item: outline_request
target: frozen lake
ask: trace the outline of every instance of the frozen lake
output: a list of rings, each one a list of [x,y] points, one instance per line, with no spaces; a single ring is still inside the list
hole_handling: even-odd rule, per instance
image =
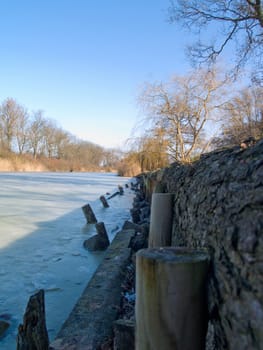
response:
[[[14,350],[16,346],[15,340],[18,324],[22,323],[22,319],[29,296],[42,287],[45,291],[47,324],[50,340],[52,340],[66,318],[105,254],[104,252],[91,253],[83,248],[83,241],[96,233],[94,225],[87,224],[81,208],[84,204],[90,204],[98,220],[104,222],[111,241],[125,221],[130,218],[130,211],[134,194],[129,187],[124,186],[131,179],[105,173],[0,173],[0,319],[5,319],[12,324],[5,337],[0,339],[0,349],[9,350]],[[98,198],[103,194],[116,192],[118,185],[122,185],[124,189],[124,196],[116,196],[109,200],[110,208],[104,208]]]

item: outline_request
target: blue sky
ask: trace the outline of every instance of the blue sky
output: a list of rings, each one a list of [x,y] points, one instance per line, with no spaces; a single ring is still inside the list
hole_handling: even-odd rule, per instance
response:
[[[1,0],[0,5],[1,18],[0,23],[0,102],[11,96],[30,110],[44,110],[46,117],[56,120],[59,126],[80,138],[108,147],[123,147],[124,141],[131,136],[131,131],[138,119],[138,110],[136,99],[140,85],[147,81],[164,80],[174,73],[185,73],[189,67],[184,54],[184,48],[189,38],[173,24],[167,22],[167,10],[170,0],[136,0],[130,1],[112,0]]]

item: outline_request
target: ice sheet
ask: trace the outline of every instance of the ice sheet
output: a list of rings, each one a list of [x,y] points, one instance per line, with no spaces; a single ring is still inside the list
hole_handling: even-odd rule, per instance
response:
[[[116,196],[109,200],[110,208],[104,208],[98,198],[107,192],[112,193],[116,191],[118,186],[128,183],[130,179],[118,177],[114,174],[94,173],[0,173],[0,315],[11,322],[11,326],[6,336],[0,340],[0,349],[14,350],[18,324],[22,322],[22,318],[29,296],[41,288],[45,289],[47,324],[50,339],[53,339],[102,259],[105,253],[90,253],[84,249],[82,245],[84,240],[96,233],[94,225],[87,224],[81,208],[84,204],[90,204],[98,220],[104,222],[111,241],[126,219],[130,218],[130,210],[134,193],[126,187],[123,196]]]

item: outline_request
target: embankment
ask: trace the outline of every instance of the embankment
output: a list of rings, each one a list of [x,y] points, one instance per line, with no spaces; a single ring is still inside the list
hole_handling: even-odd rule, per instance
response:
[[[211,153],[204,156],[199,160],[189,165],[181,165],[176,163],[165,169],[141,176],[146,196],[150,201],[152,192],[165,192],[174,194],[173,211],[173,221],[171,229],[171,236],[172,246],[181,246],[193,248],[207,248],[211,256],[211,265],[208,286],[208,305],[209,319],[206,350],[237,349],[241,350],[250,349],[262,349],[263,339],[263,262],[262,258],[263,250],[263,139],[255,145],[246,149],[235,148]]]

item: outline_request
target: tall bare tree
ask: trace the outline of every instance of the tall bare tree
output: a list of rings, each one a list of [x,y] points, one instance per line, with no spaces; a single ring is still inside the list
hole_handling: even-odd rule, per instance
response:
[[[32,118],[30,127],[29,132],[29,142],[34,158],[36,159],[39,154],[43,153],[44,149],[44,132],[46,124],[46,119],[44,118],[43,111],[39,110],[35,112],[34,111]]]
[[[57,157],[57,140],[58,128],[55,121],[51,119],[46,119],[43,125],[43,137],[44,147],[44,151],[48,158]]]
[[[217,145],[222,146],[227,146],[240,145],[242,141],[251,138],[256,140],[263,137],[263,88],[257,86],[245,88],[240,91],[224,106],[223,113],[223,119],[222,132],[219,138],[215,140]]]
[[[3,101],[0,107],[0,129],[1,143],[2,149],[3,149],[8,152],[11,152],[13,147],[13,143],[15,134],[16,126],[19,118],[23,116],[24,112],[23,107],[18,104],[15,100],[11,98],[7,98],[7,99]]]
[[[203,136],[205,126],[208,120],[212,118],[212,112],[216,115],[215,110],[219,107],[220,101],[220,90],[225,82],[218,80],[216,70],[197,70],[184,77],[174,77],[167,83],[154,83],[146,84],[139,98],[139,102],[143,107],[144,111],[148,116],[147,121],[150,123],[152,130],[163,130],[165,138],[170,156],[175,160],[185,162],[191,159],[200,145],[200,140]]]
[[[263,47],[263,4],[261,0],[200,0],[170,0],[169,17],[172,22],[180,22],[193,33],[198,34],[199,38],[204,32],[207,39],[211,31],[211,42],[205,43],[199,40],[196,44],[189,48],[191,56],[195,62],[214,62],[219,55],[234,41],[236,45],[236,55],[235,72],[253,56],[257,64],[257,68],[262,72],[263,66],[262,60],[263,54],[262,45]],[[220,33],[216,38],[212,35],[215,23]]]
[[[29,133],[30,117],[25,107],[20,106],[18,113],[18,117],[15,124],[14,131],[14,138],[18,149],[18,153],[21,154],[25,153],[28,149],[29,145]]]

